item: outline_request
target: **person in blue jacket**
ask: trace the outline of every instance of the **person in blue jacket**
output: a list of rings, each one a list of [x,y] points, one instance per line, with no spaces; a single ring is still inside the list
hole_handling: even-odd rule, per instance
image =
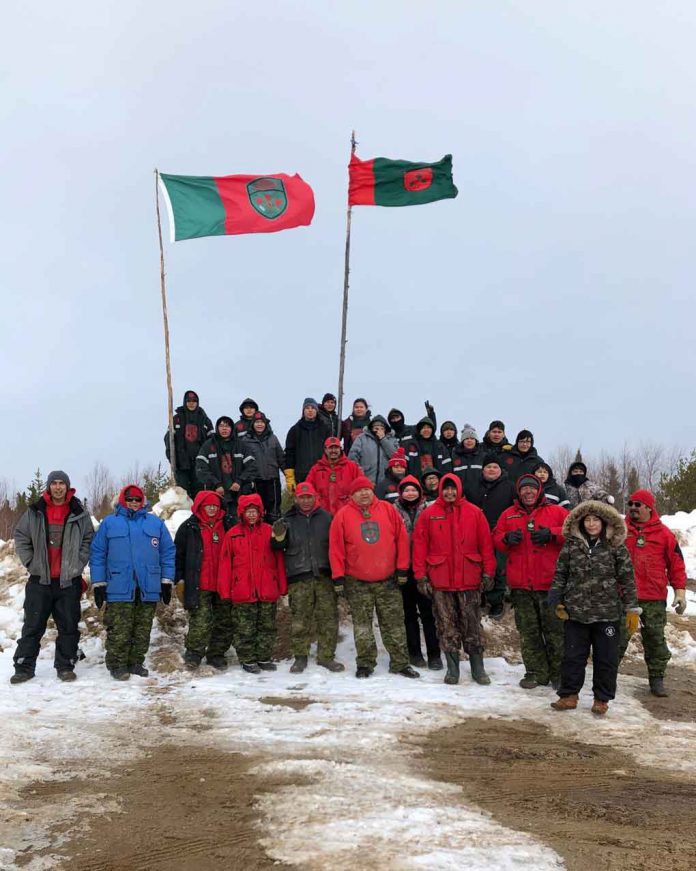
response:
[[[100,609],[106,601],[105,624],[107,633],[105,663],[114,680],[128,680],[131,674],[147,677],[149,672],[143,665],[150,641],[151,629],[157,602],[161,599],[166,605],[170,602],[175,569],[175,545],[163,521],[149,512],[142,489],[131,483],[121,490],[114,513],[104,519],[92,541],[90,552],[90,565],[95,604]]]

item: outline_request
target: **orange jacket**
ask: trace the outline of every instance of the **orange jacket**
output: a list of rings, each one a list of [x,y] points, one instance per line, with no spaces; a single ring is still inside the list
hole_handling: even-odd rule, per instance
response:
[[[363,473],[357,463],[348,459],[344,454],[333,466],[325,455],[313,465],[306,479],[315,489],[318,494],[318,505],[333,515],[350,500],[350,487],[353,481]]]
[[[335,515],[330,528],[329,554],[333,579],[351,576],[364,581],[376,582],[391,578],[397,570],[407,573],[409,565],[409,539],[403,520],[391,504],[377,499],[373,493],[373,500],[364,512],[352,499]]]

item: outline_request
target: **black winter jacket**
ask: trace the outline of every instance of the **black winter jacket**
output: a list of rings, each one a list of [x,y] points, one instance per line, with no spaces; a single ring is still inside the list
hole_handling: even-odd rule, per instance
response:
[[[478,485],[471,495],[466,498],[482,510],[492,530],[495,526],[501,514],[508,508],[512,506],[516,496],[515,487],[509,479],[505,470],[496,481],[488,482],[480,474]]]
[[[299,483],[305,480],[311,468],[324,455],[324,443],[330,434],[324,422],[318,416],[312,421],[308,421],[304,417],[291,427],[287,434],[285,448],[285,461],[287,469],[295,469],[295,481]]]
[[[336,411],[331,412],[326,411],[320,404],[318,415],[327,428],[329,436],[340,437],[341,424]]]
[[[184,471],[194,469],[196,459],[203,442],[214,434],[214,427],[210,419],[200,405],[192,412],[188,410],[184,404],[176,409],[173,421],[174,425],[174,439],[177,469]],[[165,450],[167,459],[171,460],[169,436],[168,428],[164,436]]]
[[[245,443],[247,438],[240,439],[234,435],[227,439],[222,439],[218,434],[204,442],[196,459],[196,474],[204,489],[215,490],[219,485],[224,488],[226,498],[229,498],[229,488],[235,482],[240,484],[240,494],[250,493],[253,489],[252,480],[257,477],[255,460]]]
[[[511,481],[515,483],[522,474],[533,474],[533,470],[544,460],[537,454],[536,448],[532,446],[525,454],[521,454],[514,446],[509,452],[501,452],[500,457],[501,467],[506,471]]]
[[[244,438],[244,445],[254,458],[256,466],[254,480],[261,480],[265,481],[278,480],[280,471],[285,470],[285,455],[278,439],[268,424],[260,437],[252,428]]]
[[[297,506],[293,506],[283,517],[288,526],[287,533],[282,543],[271,537],[271,548],[283,551],[287,579],[289,583],[319,576],[332,577],[329,558],[329,529],[332,519],[331,514],[321,508],[316,508],[308,515],[301,512]]]
[[[466,449],[460,444],[452,453],[452,464],[450,470],[461,480],[464,496],[471,501],[471,494],[477,491],[481,476],[485,452],[482,446],[477,443],[476,447],[470,450]]]

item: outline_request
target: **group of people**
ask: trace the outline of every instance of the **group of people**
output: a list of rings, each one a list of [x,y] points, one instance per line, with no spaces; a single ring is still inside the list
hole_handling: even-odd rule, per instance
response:
[[[15,655],[14,684],[31,678],[48,617],[53,614],[58,631],[55,664],[60,680],[75,679],[82,571],[89,560],[95,603],[106,606],[106,666],[116,680],[148,674],[144,664],[156,602],[170,603],[174,588],[189,615],[183,662],[192,671],[204,662],[222,671],[228,667],[226,652],[234,645],[242,669],[253,674],[278,668],[273,660],[277,602],[288,593],[291,615],[292,674],[307,669],[311,642],[317,638],[317,665],[337,673],[346,667],[336,659],[339,595],[345,594],[352,616],[358,678],[368,678],[378,665],[373,623],[375,612],[392,674],[418,679],[418,668],[445,669],[445,683],[459,683],[461,651],[468,657],[472,680],[483,685],[491,683],[484,666],[483,608],[494,620],[502,616],[507,598],[513,607],[525,670],[522,689],[551,685],[558,693],[555,710],[576,708],[590,650],[593,658],[593,713],[604,714],[615,695],[619,662],[632,633],[641,629],[651,692],[665,696],[664,675],[670,656],[665,639],[667,585],[672,585],[676,613],[686,610],[684,560],[674,536],[659,518],[652,492],[640,489],[630,497],[625,519],[613,508],[611,496],[589,479],[583,462],[572,463],[562,486],[535,449],[533,433],[522,429],[511,445],[501,420],[492,421],[481,441],[473,426],[444,421],[437,437],[435,410],[426,402],[426,417],[409,426],[398,409],[373,417],[364,398],[355,400],[350,417],[339,422],[333,395],[304,400],[301,419],[288,431],[284,449],[255,401],[243,399],[238,421],[222,416],[213,428],[194,391],[187,391],[174,419],[175,480],[193,496],[192,513],[172,539],[163,522],[149,511],[142,489],[134,483],[122,488],[114,513],[103,520],[95,533],[64,472],[49,474],[46,494],[22,516],[15,533],[17,553],[29,570],[23,631]],[[281,472],[293,502],[281,515]]]

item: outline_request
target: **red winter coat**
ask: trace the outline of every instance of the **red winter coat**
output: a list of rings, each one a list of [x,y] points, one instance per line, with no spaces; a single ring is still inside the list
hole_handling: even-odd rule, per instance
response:
[[[221,508],[221,497],[213,491],[200,491],[193,500],[192,514],[198,519],[202,546],[201,561],[199,575],[199,591],[217,592],[219,563],[225,534],[224,523],[224,513]],[[212,522],[204,510],[205,505],[216,504],[220,509],[216,517]]]
[[[376,582],[391,578],[397,570],[406,573],[409,567],[410,552],[409,539],[403,520],[392,505],[373,496],[373,500],[364,513],[352,499],[335,515],[330,528],[329,539],[329,554],[333,578],[354,577],[364,581]]]
[[[561,529],[568,512],[563,507],[547,502],[540,490],[539,499],[534,508],[530,511],[522,506],[518,498],[512,506],[504,511],[499,518],[493,532],[494,545],[497,550],[507,554],[506,570],[508,587],[512,589],[521,589],[539,591],[548,591],[553,580],[556,562],[564,541]],[[532,522],[535,528],[548,527],[554,537],[549,543],[542,545],[535,545],[531,539],[531,530],[527,527]],[[506,533],[520,528],[524,534],[520,545],[508,546],[503,540]]]
[[[224,599],[231,599],[234,604],[261,602],[274,602],[288,592],[282,551],[272,551],[270,542],[272,533],[271,525],[259,521],[251,528],[244,518],[244,510],[250,505],[256,505],[263,516],[263,504],[258,494],[239,497],[238,504],[239,523],[228,531],[225,537],[220,558],[218,578],[218,593]]]
[[[481,509],[461,498],[462,486],[458,476],[446,473],[440,481],[438,499],[422,512],[416,523],[413,535],[413,574],[418,579],[426,577],[434,589],[449,591],[471,590],[480,588],[482,574],[493,576],[497,567],[489,525]],[[457,488],[458,500],[451,504],[445,502],[441,496],[444,482],[453,482]]]
[[[350,487],[353,481],[363,473],[359,465],[342,454],[338,461],[333,466],[325,455],[313,465],[306,479],[315,489],[318,494],[318,505],[333,515],[350,500]]]
[[[626,543],[634,568],[638,600],[665,601],[668,583],[675,589],[684,589],[686,585],[686,574],[683,555],[674,535],[661,521],[657,513],[653,508],[650,520],[644,524],[635,524],[629,516],[625,517],[627,532]],[[637,545],[640,538],[645,542],[642,546]]]

